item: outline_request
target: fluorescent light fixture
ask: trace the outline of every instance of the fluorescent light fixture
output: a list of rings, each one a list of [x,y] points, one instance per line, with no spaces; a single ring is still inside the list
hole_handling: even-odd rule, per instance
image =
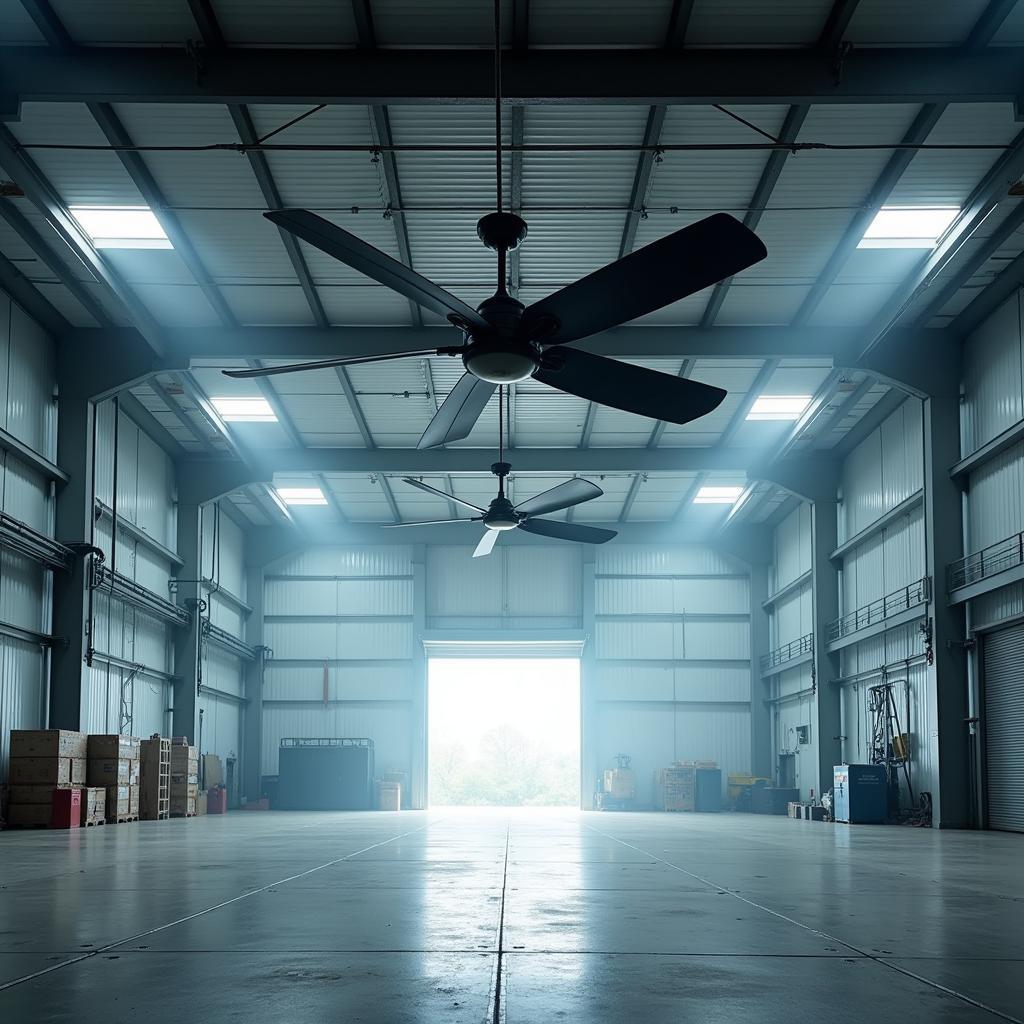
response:
[[[98,249],[171,249],[172,245],[152,210],[147,207],[71,207],[70,211]]]
[[[959,209],[955,207],[900,207],[895,206],[881,208],[858,244],[858,248],[932,248],[957,216]]]
[[[702,486],[693,500],[693,504],[717,504],[730,505],[734,504],[743,491],[743,486]]]
[[[320,488],[316,487],[278,487],[275,492],[286,505],[293,506],[322,506],[328,504],[327,500]]]
[[[797,420],[811,401],[811,396],[805,395],[761,395],[755,401],[746,417],[747,420],[770,421]]]
[[[277,422],[277,418],[267,400],[262,397],[213,397],[210,401],[225,422]]]

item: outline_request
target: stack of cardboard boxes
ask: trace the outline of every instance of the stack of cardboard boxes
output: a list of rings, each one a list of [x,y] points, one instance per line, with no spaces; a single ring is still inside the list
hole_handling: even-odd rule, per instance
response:
[[[140,739],[133,737],[110,734],[106,735],[89,735],[87,743],[88,757],[87,780],[90,787],[103,787],[106,792],[106,819],[107,823],[135,820],[139,818],[140,794]]]
[[[85,733],[66,730],[11,730],[8,821],[11,825],[26,826],[48,826],[53,819],[53,795],[55,790],[81,788],[86,780],[87,743]]]
[[[198,752],[196,746],[188,745],[186,737],[175,737],[171,739],[170,790],[170,817],[194,816],[198,810]]]

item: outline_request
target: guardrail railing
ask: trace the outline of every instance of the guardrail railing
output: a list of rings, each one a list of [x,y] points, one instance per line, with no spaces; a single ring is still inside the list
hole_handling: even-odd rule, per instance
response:
[[[828,624],[826,633],[827,639],[831,642],[887,620],[901,613],[928,601],[928,578],[923,578],[917,581],[844,615]]]
[[[783,664],[804,655],[813,653],[813,633],[809,633],[774,650],[763,656],[760,663],[762,674]]]
[[[995,575],[1007,569],[1024,564],[1024,532],[1020,532],[950,564],[947,568],[947,590],[952,591]]]

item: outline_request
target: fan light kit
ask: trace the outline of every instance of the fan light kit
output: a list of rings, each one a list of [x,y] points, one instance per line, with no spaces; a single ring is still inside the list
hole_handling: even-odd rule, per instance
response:
[[[500,3],[495,3],[495,137],[497,210],[479,220],[476,231],[483,245],[497,253],[497,289],[475,309],[451,293],[342,228],[308,210],[278,210],[263,214],[274,224],[361,273],[448,320],[463,332],[462,344],[369,356],[344,357],[266,368],[224,371],[231,378],[249,378],[414,357],[445,355],[460,358],[466,371],[437,411],[417,445],[428,448],[468,437],[497,387],[532,378],[564,392],[598,404],[673,424],[686,424],[716,409],[727,393],[723,389],[573,348],[569,344],[644,316],[735,275],[767,257],[765,246],[752,231],[727,213],[714,214],[635,251],[527,307],[508,293],[506,282],[507,254],[523,243],[529,231],[524,219],[503,209],[502,180]]]

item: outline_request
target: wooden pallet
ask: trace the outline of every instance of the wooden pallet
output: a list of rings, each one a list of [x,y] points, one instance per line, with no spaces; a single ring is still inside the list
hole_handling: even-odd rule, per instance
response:
[[[111,823],[125,823],[136,822],[140,820],[139,815],[129,815],[125,816],[117,816]]]
[[[190,812],[170,812],[170,818],[189,818],[197,816],[195,810]]]
[[[82,822],[81,827],[89,827],[97,825],[102,825],[106,824],[106,818],[99,818]]]

